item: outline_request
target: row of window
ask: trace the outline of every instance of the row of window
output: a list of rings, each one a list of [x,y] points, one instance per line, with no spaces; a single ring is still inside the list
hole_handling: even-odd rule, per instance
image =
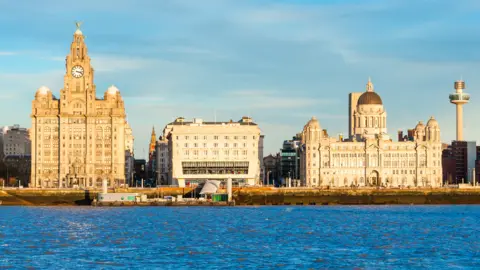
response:
[[[322,162],[324,168],[325,167],[363,167],[367,166],[365,160],[352,160],[348,161],[340,160],[336,159],[336,160]],[[398,162],[400,161],[392,161],[386,160],[388,161],[384,161],[384,167],[390,168],[391,167],[395,168],[398,167],[416,167],[416,160],[404,161]],[[377,167],[378,165],[377,160],[370,160],[368,163],[368,167]],[[423,159],[418,161],[418,167],[427,167],[427,161]],[[433,160],[433,166],[440,166],[442,162]],[[316,167],[318,165],[315,163],[313,163],[313,167]],[[310,167],[310,163],[308,163],[308,167]]]
[[[82,132],[86,132],[86,128],[84,127],[74,127],[70,126],[68,127],[63,127],[63,132],[68,132],[66,131],[73,132],[77,132],[75,133]],[[47,126],[43,128],[43,132],[47,133],[50,132],[57,132],[59,131],[59,127],[51,127]],[[101,127],[103,126],[96,126],[95,130],[98,132],[102,132],[103,131],[108,133],[111,132],[111,127],[108,126],[104,128]],[[40,127],[38,127],[38,132],[42,132],[42,128]],[[89,131],[92,132],[93,130],[94,129],[90,128]],[[116,128],[114,128],[114,132],[116,132]]]
[[[195,148],[203,146],[203,148],[211,147],[206,143],[201,144],[199,143],[188,144],[190,143],[184,143],[184,147],[187,148],[192,147],[190,148]],[[232,144],[234,148],[241,147],[247,147],[247,143],[237,144],[239,143],[234,143]],[[213,146],[215,148],[219,147],[220,144],[218,143],[214,143]],[[228,143],[224,143],[223,146],[226,147],[230,147],[230,144]],[[254,147],[257,145],[254,143],[251,145]],[[178,147],[178,144],[177,145]]]
[[[202,140],[206,140],[211,136],[204,135],[200,136],[196,135],[192,136],[187,135],[183,137],[181,136],[176,136],[176,140],[179,140],[183,138],[183,139],[188,140],[191,138],[194,140],[199,140],[204,139]],[[222,138],[226,140],[232,139],[235,140],[239,140],[244,139],[242,140],[247,140],[248,137],[246,136],[230,136],[226,135]],[[218,140],[223,136],[214,135],[213,134],[213,138],[214,140]],[[255,140],[256,138],[256,136],[251,137]]]
[[[342,170],[344,171],[332,172],[332,175],[361,175],[365,172],[362,170]],[[410,174],[411,175],[415,175],[417,171],[414,169],[412,170],[392,170],[391,173],[395,175],[406,175]],[[325,175],[329,175],[331,173],[328,171],[323,171],[324,176]],[[317,174],[317,170],[312,170],[312,174],[315,175]],[[422,175],[424,171],[419,169],[418,173]],[[437,170],[432,170],[432,174],[436,174]],[[384,171],[385,175],[389,174],[389,171]],[[311,175],[309,171],[307,171],[307,175]]]
[[[339,145],[334,145],[330,147],[330,150],[361,150],[365,151],[365,147],[363,145],[361,146],[340,145]],[[407,146],[391,145],[386,145],[382,148],[385,150],[415,150],[415,148],[412,144],[412,146],[406,145]],[[437,147],[433,146],[432,149],[437,151]],[[313,146],[315,147],[312,147],[312,150],[317,150],[317,147]],[[311,150],[310,146],[308,146],[306,150]],[[326,147],[322,150],[327,151],[328,147]],[[438,151],[442,148],[438,147]]]
[[[210,151],[211,151],[211,154],[215,156],[218,156],[220,152],[219,150],[192,150],[193,151],[188,150],[184,150],[183,154],[187,156],[191,154],[192,154],[196,156],[200,154],[203,154],[204,156],[208,156],[209,152]],[[249,153],[248,152],[247,150],[241,150],[243,151],[238,150],[234,150],[230,152],[230,150],[223,150],[223,154],[228,156],[231,152],[234,156],[238,156],[240,152],[243,156],[245,156]],[[252,153],[255,154],[255,152]]]

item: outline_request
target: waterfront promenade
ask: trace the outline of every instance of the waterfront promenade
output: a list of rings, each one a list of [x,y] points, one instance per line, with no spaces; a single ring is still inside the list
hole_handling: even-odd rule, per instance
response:
[[[233,188],[233,199],[236,205],[357,205],[384,204],[480,204],[480,188],[460,189],[456,188],[416,189],[380,189],[370,188],[348,189],[289,188],[254,187],[246,188]],[[24,205],[28,206],[49,205],[90,205],[101,189],[91,189],[87,190],[79,189],[18,189],[12,188],[0,190],[0,200],[3,205]],[[109,192],[143,193],[149,198],[163,198],[167,196],[180,196],[186,198],[192,197],[197,192],[190,188],[164,187],[160,188],[109,189]],[[225,193],[225,189],[218,192]]]

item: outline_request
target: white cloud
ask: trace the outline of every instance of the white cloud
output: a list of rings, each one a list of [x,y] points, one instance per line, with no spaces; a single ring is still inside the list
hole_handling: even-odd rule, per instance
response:
[[[167,48],[168,53],[169,52],[177,53],[192,54],[200,54],[213,55],[214,53],[210,50],[200,48],[191,46],[174,46]]]
[[[37,89],[42,85],[46,86],[50,88],[55,95],[56,91],[58,93],[63,84],[63,78],[64,70],[50,70],[45,72],[35,73],[6,73],[0,74],[0,91],[4,93],[11,93],[6,96],[12,95],[15,96],[31,96],[33,100],[33,98]],[[28,106],[29,103],[25,103],[21,106]]]
[[[96,71],[101,72],[114,72],[130,70],[135,70],[147,68],[155,63],[155,61],[148,59],[136,57],[129,57],[116,55],[96,54],[89,55],[91,56],[92,65]]]
[[[11,94],[0,94],[0,100],[9,100],[18,98],[18,96]]]
[[[271,109],[275,108],[279,109],[292,108],[301,108],[310,107],[322,104],[328,104],[337,103],[338,101],[334,99],[319,99],[315,98],[290,95],[286,95],[285,93],[292,93],[295,91],[265,90],[254,90],[246,89],[244,90],[236,90],[227,93],[226,97],[229,101],[233,96],[235,99],[235,103],[243,105],[240,106],[256,109]]]
[[[5,51],[0,51],[0,56],[10,56],[19,54],[17,52]]]

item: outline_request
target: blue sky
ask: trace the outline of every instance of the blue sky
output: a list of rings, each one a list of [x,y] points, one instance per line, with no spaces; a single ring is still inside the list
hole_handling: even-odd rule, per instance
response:
[[[343,1],[283,0],[231,1],[223,0],[133,1],[129,0],[39,1],[20,1],[0,0],[0,125],[20,124],[30,128],[31,101],[38,86],[47,85],[57,94],[62,86],[65,58],[75,29],[74,20],[84,21],[82,28],[96,73],[97,96],[102,96],[109,85],[115,84],[124,96],[128,117],[134,132],[137,157],[142,157],[147,150],[152,126],[160,133],[166,123],[177,117],[213,119],[216,110],[217,120],[238,120],[244,115],[251,115],[265,134],[265,155],[278,151],[283,141],[301,130],[310,117],[315,115],[331,135],[348,132],[348,92],[364,91],[369,75],[382,98],[388,114],[387,124],[389,133],[394,136],[398,129],[413,128],[419,119],[425,121],[434,114],[442,130],[442,141],[449,143],[455,136],[455,107],[448,102],[448,95],[453,91],[453,82],[463,76],[472,101],[464,107],[465,139],[479,140],[480,128],[476,119],[480,111],[477,91],[480,87],[480,2],[475,0],[444,1],[426,0],[349,0]]]

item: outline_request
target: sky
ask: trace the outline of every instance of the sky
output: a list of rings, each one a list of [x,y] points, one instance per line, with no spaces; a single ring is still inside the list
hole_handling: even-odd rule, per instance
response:
[[[348,134],[348,93],[365,91],[365,85],[370,77],[386,108],[388,133],[395,138],[397,131],[415,127],[419,120],[426,122],[432,115],[438,120],[441,130],[442,141],[449,142],[455,138],[455,108],[448,100],[454,81],[463,78],[472,97],[470,103],[464,106],[464,136],[466,140],[480,140],[480,128],[477,118],[480,112],[480,99],[476,98],[480,83],[480,0],[441,1],[431,0],[316,0],[162,0],[102,0],[64,1],[0,0],[0,126],[17,124],[30,128],[31,102],[37,89],[45,84],[58,96],[65,72],[65,60],[75,29],[74,21],[84,21],[82,28],[96,74],[97,97],[101,97],[112,83],[119,88],[124,99],[129,122],[135,137],[135,153],[137,158],[147,157],[151,130],[154,125],[159,137],[165,125],[176,117],[197,118],[222,121],[239,120],[243,116],[251,116],[265,135],[265,155],[278,152],[283,142],[301,131],[306,122],[315,115],[322,126],[331,135]]]

